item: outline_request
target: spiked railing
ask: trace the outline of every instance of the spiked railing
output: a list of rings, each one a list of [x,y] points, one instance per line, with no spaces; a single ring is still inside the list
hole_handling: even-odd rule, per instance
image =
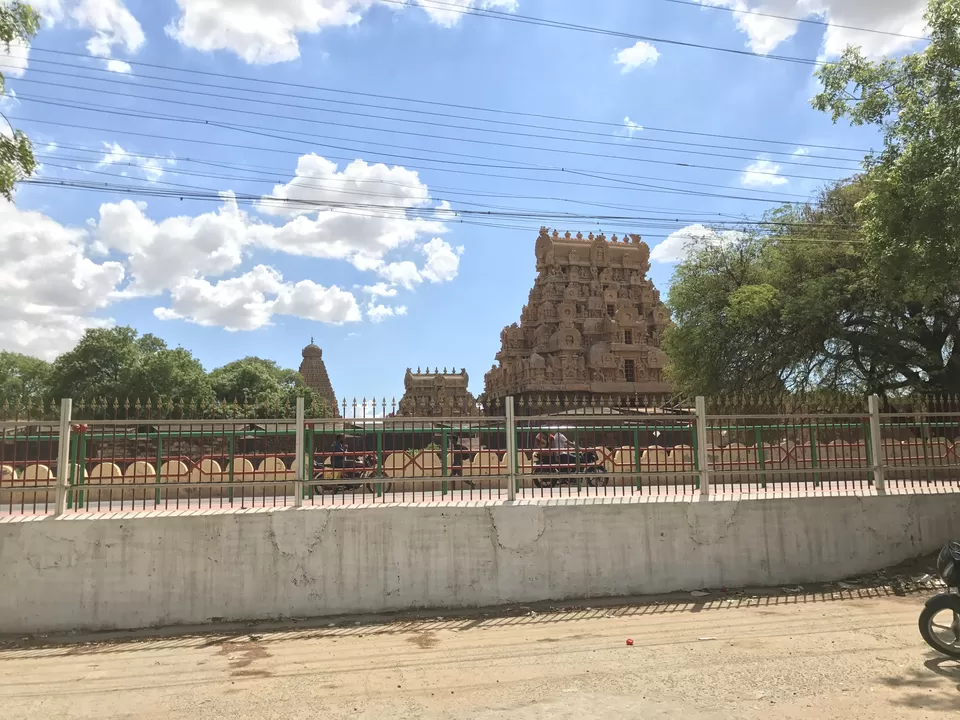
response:
[[[912,491],[954,486],[960,479],[960,401],[949,395],[918,395],[879,400],[844,393],[728,395],[705,400],[663,396],[529,395],[511,399],[481,396],[474,403],[448,398],[413,401],[402,415],[396,397],[343,398],[335,411],[318,403],[300,408],[294,396],[267,402],[159,399],[76,399],[63,417],[61,403],[31,399],[0,400],[0,514],[203,508],[237,508],[368,503],[643,495],[687,495],[809,491],[825,492],[895,488]]]

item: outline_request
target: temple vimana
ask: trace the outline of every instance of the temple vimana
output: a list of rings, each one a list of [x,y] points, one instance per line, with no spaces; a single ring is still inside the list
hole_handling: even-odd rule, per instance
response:
[[[661,336],[670,322],[669,313],[652,282],[648,279],[650,248],[637,234],[622,238],[554,232],[542,227],[535,246],[537,276],[519,321],[501,332],[501,348],[490,371],[485,376],[484,400],[487,407],[501,407],[506,396],[514,396],[519,411],[547,401],[554,407],[567,408],[587,403],[642,396],[648,401],[667,400],[672,392],[663,375],[666,358],[661,348]],[[407,369],[404,379],[404,392],[396,415],[409,417],[470,416],[477,414],[477,401],[469,392],[467,371],[418,370]],[[305,348],[300,372],[309,386],[336,410],[337,404],[319,347],[312,343]]]
[[[302,361],[299,372],[307,386],[313,390],[329,410],[330,414],[334,417],[340,417],[337,399],[322,357],[322,349],[314,343],[312,337],[310,344],[302,349]]]
[[[543,227],[535,247],[538,274],[518,324],[509,325],[501,334],[502,347],[496,358],[497,362],[485,377],[485,395],[488,403],[512,395],[519,404],[522,398],[532,404],[545,397],[562,406],[573,406],[575,398],[584,401],[620,396],[668,397],[671,389],[662,376],[666,358],[660,347],[662,334],[669,323],[669,313],[648,277],[650,249],[638,235],[612,238],[552,233]]]

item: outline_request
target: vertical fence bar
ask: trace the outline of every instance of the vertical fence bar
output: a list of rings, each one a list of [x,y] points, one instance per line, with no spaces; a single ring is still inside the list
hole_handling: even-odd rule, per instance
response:
[[[70,468],[68,477],[71,485],[76,483],[76,476],[78,472],[77,457],[78,459],[78,444],[79,438],[77,434],[71,434],[70,443],[70,451],[69,458]],[[74,497],[74,491],[71,489],[66,492],[66,509],[73,509]]]
[[[508,486],[508,501],[515,501],[517,492],[516,465],[516,441],[514,399],[512,396],[507,396],[505,406],[506,414],[506,451]]]
[[[305,468],[308,460],[305,453],[304,442],[305,420],[305,402],[303,397],[298,397],[296,401],[295,455],[296,459],[296,473],[294,487],[294,507],[302,507],[303,499]],[[311,474],[313,469],[312,456],[309,460]]]
[[[700,492],[702,496],[708,496],[710,492],[710,472],[708,466],[708,453],[707,442],[708,438],[707,429],[707,414],[705,397],[697,396],[695,400],[696,420],[696,445],[697,461]]]
[[[871,395],[868,399],[868,406],[870,418],[871,455],[870,461],[873,472],[874,484],[878,492],[883,492],[885,488],[885,473],[880,418],[880,403],[878,395]]]
[[[163,426],[158,426],[157,441],[157,449],[155,473],[155,482],[156,486],[155,497],[155,504],[158,510],[161,502],[162,464],[163,466],[163,430],[159,429]],[[166,497],[169,498],[169,490]]]
[[[68,481],[70,470],[70,446],[72,399],[64,398],[61,402],[61,411],[59,432],[55,500],[55,516],[60,516],[66,511],[66,495],[68,487]]]

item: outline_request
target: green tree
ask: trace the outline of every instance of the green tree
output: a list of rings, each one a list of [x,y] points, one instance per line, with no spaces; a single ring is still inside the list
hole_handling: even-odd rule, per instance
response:
[[[279,410],[284,414],[288,414],[295,409],[296,397],[304,397],[308,408],[318,400],[311,389],[306,386],[300,374],[293,370],[280,368],[276,362],[256,357],[247,357],[213,370],[209,377],[213,392],[218,400],[223,403],[234,403],[257,408],[257,416],[264,416]]]
[[[175,398],[209,402],[212,398],[210,382],[200,362],[184,349],[169,349],[161,339],[149,334],[141,336],[130,327],[118,327],[107,329],[89,329],[76,346],[56,359],[53,365],[50,380],[51,391],[55,397],[140,401]]]
[[[17,181],[31,175],[36,167],[30,141],[22,131],[15,129],[0,112],[0,120],[10,127],[12,138],[0,131],[0,194],[8,200],[12,200],[13,187]],[[0,2],[0,41],[9,50],[11,43],[16,40],[27,42],[33,39],[39,28],[40,16],[31,6],[18,1],[10,3]],[[0,97],[4,92],[4,76],[0,72]]]
[[[924,306],[946,300],[960,257],[960,133],[960,0],[930,0],[926,16],[930,31],[930,43],[923,51],[894,60],[868,61],[858,48],[848,48],[838,62],[826,65],[816,73],[824,87],[812,101],[814,107],[831,115],[835,123],[844,117],[855,126],[875,126],[883,133],[883,150],[864,161],[870,189],[858,205],[864,239],[869,243],[870,259],[890,284],[905,287],[907,293]],[[955,296],[947,304],[956,305]]]
[[[707,394],[826,389],[838,391],[863,391],[889,395],[912,390],[960,392],[960,356],[955,351],[960,329],[944,306],[945,299],[934,297],[922,304],[908,286],[891,283],[871,261],[871,245],[862,237],[859,209],[869,191],[868,180],[861,178],[826,190],[816,204],[783,207],[771,214],[769,221],[781,224],[750,229],[732,243],[700,245],[678,267],[669,298],[676,325],[666,332],[665,347],[670,360],[669,374],[678,387],[688,392]]]
[[[50,397],[49,381],[51,372],[51,365],[41,359],[13,352],[0,352],[0,397],[8,400],[29,398],[34,399],[46,399]]]
[[[797,389],[853,389],[890,395],[912,391],[960,392],[960,275],[955,271],[960,259],[960,0],[930,0],[926,17],[932,33],[926,49],[901,59],[870,62],[855,47],[817,73],[824,89],[812,101],[815,108],[856,125],[877,126],[884,138],[883,150],[866,158],[862,174],[825,191],[814,204],[782,207],[766,218],[777,225],[751,228],[739,241],[722,246],[700,246],[679,267],[669,296],[676,323],[665,339],[670,375],[682,390],[712,394],[736,390]]]

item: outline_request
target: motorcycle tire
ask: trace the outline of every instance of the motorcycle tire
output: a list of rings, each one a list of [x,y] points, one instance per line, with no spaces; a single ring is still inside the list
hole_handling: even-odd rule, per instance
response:
[[[591,472],[588,476],[588,487],[607,487],[609,484],[609,477],[599,475],[598,473]]]
[[[375,483],[368,483],[366,486],[366,492],[371,494],[376,495],[378,491],[378,485]],[[382,493],[385,495],[393,491],[393,484],[386,482],[382,484]]]
[[[960,659],[960,640],[955,646],[947,645],[940,641],[933,628],[934,618],[945,610],[952,610],[956,613],[960,613],[960,597],[947,594],[943,594],[930,599],[921,613],[918,621],[920,634],[926,643],[932,648],[938,652],[949,657]]]

